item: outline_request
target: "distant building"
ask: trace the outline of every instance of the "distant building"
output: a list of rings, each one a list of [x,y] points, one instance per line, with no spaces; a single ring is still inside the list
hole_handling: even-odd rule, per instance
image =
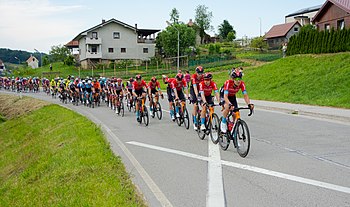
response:
[[[82,68],[90,68],[95,67],[96,63],[109,63],[110,61],[127,59],[136,60],[145,60],[149,59],[155,55],[155,34],[161,30],[155,29],[138,29],[136,23],[134,27],[114,19],[107,20],[109,21],[102,20],[102,23],[84,31],[79,34],[68,44],[68,48],[72,49],[77,48],[77,44],[78,42],[79,60]]]
[[[299,22],[301,26],[303,26],[308,25],[312,23],[311,21],[314,16],[315,16],[322,6],[323,5],[318,5],[316,6],[310,7],[298,10],[298,11],[292,13],[285,16],[285,23],[289,23],[297,21]]]
[[[218,42],[218,38],[216,37],[212,37],[209,35],[205,33],[203,39],[203,44],[213,43]],[[202,44],[201,43],[201,39],[200,34],[198,29],[197,28],[196,33],[195,44],[198,45]],[[189,19],[189,22],[186,24],[190,27],[196,28],[195,27],[195,23],[191,20],[193,19]]]
[[[34,69],[39,67],[39,62],[37,58],[31,55],[26,61],[28,65],[28,67],[30,67]]]
[[[350,0],[327,0],[322,6],[318,12],[312,20],[312,22],[316,25],[317,29],[321,31],[324,30],[331,30],[329,29],[333,28],[336,30],[341,29],[346,29],[350,28]]]
[[[300,27],[301,27],[300,23],[297,21],[294,22],[276,25],[274,26],[265,34],[264,39],[267,41],[269,48],[276,49],[282,46],[283,43],[288,42],[289,38],[300,31]]]

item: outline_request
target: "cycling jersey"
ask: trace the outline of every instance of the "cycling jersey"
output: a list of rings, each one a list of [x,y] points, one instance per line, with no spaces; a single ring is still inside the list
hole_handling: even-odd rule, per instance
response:
[[[159,90],[160,88],[160,83],[158,81],[154,82],[150,81],[148,85],[148,87],[152,90],[156,89]]]
[[[203,74],[201,78],[198,77],[198,74],[194,73],[196,74],[193,74],[191,80],[191,84],[194,86],[198,84],[203,81],[204,81],[204,77]]]
[[[143,80],[139,83],[136,81],[133,82],[133,89],[134,91],[143,89],[143,87],[146,87],[147,89],[147,85],[145,81]]]
[[[99,89],[101,87],[99,82],[97,81],[95,82],[93,82],[93,88],[95,89]]]
[[[182,91],[182,88],[187,88],[187,84],[185,80],[184,79],[180,81],[177,81],[175,78],[171,83],[171,89],[175,89],[175,87],[177,91]]]
[[[203,82],[202,81],[199,85],[199,91],[200,93],[204,93],[204,96],[211,96],[213,89],[216,92],[218,92],[218,89],[216,83],[214,81],[210,81],[210,83],[211,84],[207,85]]]
[[[235,86],[234,81],[232,80],[227,80],[224,85],[224,94],[228,94],[228,96],[235,96],[236,93],[240,90],[241,90],[243,94],[247,94],[246,89],[245,83],[242,80],[239,85],[240,86]]]
[[[125,88],[124,83],[119,83],[117,82],[113,84],[113,86],[116,91],[120,91]]]

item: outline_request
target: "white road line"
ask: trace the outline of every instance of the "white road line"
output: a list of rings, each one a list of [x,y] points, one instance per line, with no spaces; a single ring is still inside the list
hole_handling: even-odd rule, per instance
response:
[[[101,125],[105,130],[113,139],[122,150],[131,162],[135,168],[141,176],[149,188],[153,193],[162,206],[171,207],[173,206],[160,189],[152,179],[146,171],[133,155],[114,133],[113,133],[111,129],[110,129],[97,118],[93,115],[90,113],[86,111],[83,112],[86,113],[91,117],[89,118],[93,119],[96,124],[100,122]]]
[[[211,207],[213,206],[217,207],[226,206],[223,182],[222,170],[221,159],[220,153],[219,146],[212,143],[211,139],[208,136],[208,151],[209,155],[208,170],[208,185],[207,194],[206,201],[207,199],[206,205],[207,207]]]
[[[348,187],[341,186],[320,181],[309,179],[297,176],[287,174],[274,171],[256,167],[227,161],[221,160],[221,164],[224,165],[237,168],[240,169],[267,175],[276,177],[293,181],[297,182],[327,189],[345,193],[350,194],[350,188]],[[129,144],[148,148],[179,155],[192,158],[197,159],[204,161],[216,161],[212,158],[210,158],[194,154],[176,150],[150,145],[132,141],[133,142],[126,142]]]

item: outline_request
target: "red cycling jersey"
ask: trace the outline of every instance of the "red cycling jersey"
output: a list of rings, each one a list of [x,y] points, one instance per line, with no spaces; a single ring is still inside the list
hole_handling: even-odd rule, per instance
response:
[[[160,84],[157,80],[155,83],[151,81],[150,81],[148,85],[148,86],[151,90],[160,88]]]
[[[183,78],[181,81],[177,81],[175,78],[171,83],[170,87],[172,88],[170,89],[175,89],[175,87],[177,91],[183,90],[182,89],[183,87],[187,87],[187,84],[185,80]]]
[[[135,81],[131,84],[133,84],[133,90],[140,90],[144,87],[148,88],[147,87],[147,85],[145,81],[143,80],[139,83],[136,81]]]
[[[165,84],[169,84],[168,85],[170,88],[171,82],[175,80],[175,78],[165,78]]]
[[[210,84],[208,85],[205,84],[204,81],[200,83],[199,86],[199,92],[204,92],[205,97],[206,96],[210,96],[211,95],[213,90],[215,91],[218,90],[216,83],[214,81],[210,81]]]
[[[192,75],[191,81],[192,85],[197,84],[198,84],[203,81],[204,81],[204,77],[202,74],[202,76],[199,80],[198,75],[198,73],[197,75],[196,73]]]
[[[234,96],[241,88],[242,93],[245,94],[246,92],[246,87],[244,82],[242,80],[239,85],[240,86],[235,86],[233,80],[227,80],[224,84],[224,94],[228,93],[228,96]]]

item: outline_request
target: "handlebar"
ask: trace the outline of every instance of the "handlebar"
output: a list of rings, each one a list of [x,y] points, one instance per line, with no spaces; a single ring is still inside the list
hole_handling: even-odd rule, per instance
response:
[[[242,110],[250,110],[250,113],[247,115],[250,116],[253,114],[254,110],[252,108],[248,107],[243,107],[233,108],[233,106],[230,106],[230,110],[234,112],[236,112]]]

